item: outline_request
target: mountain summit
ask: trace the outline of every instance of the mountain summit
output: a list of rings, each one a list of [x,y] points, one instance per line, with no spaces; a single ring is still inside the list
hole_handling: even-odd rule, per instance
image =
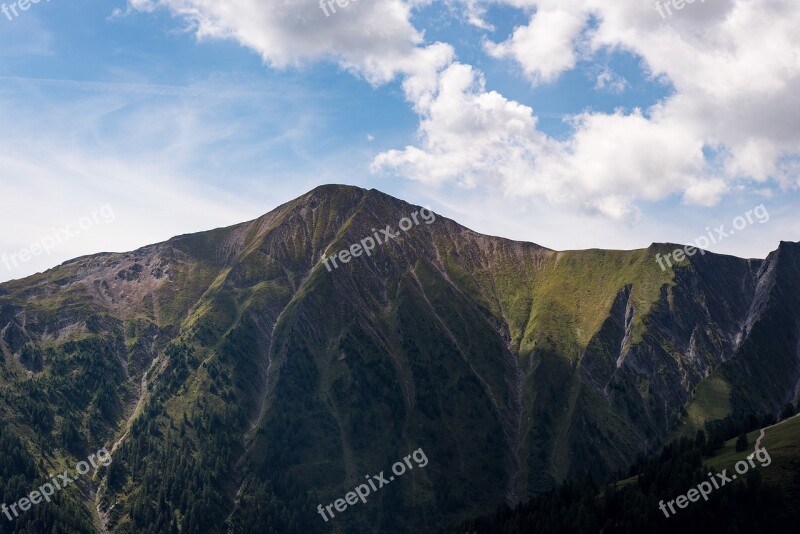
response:
[[[4,436],[33,455],[31,479],[73,464],[105,445],[114,461],[63,494],[70,506],[38,505],[59,525],[113,532],[289,532],[379,532],[428,531],[521,500],[578,474],[603,475],[630,466],[638,453],[656,450],[669,436],[695,430],[705,420],[746,412],[777,412],[800,392],[800,244],[784,242],[763,261],[704,253],[662,270],[654,258],[671,250],[666,244],[633,251],[553,251],[541,246],[478,234],[448,219],[374,190],[331,185],[319,187],[255,220],[230,227],[178,237],[128,253],[105,253],[76,259],[43,273],[0,285],[0,403]],[[394,464],[405,461],[408,470],[363,500],[332,508],[335,518],[317,512],[379,473],[388,480]],[[412,463],[409,455],[422,449],[428,463]]]

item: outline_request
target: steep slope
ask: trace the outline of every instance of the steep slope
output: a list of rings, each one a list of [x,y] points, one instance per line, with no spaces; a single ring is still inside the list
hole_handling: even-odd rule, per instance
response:
[[[675,246],[655,245],[646,250],[556,252],[531,244],[484,236],[377,191],[324,185],[252,222],[181,237],[129,253],[83,257],[39,275],[0,285],[1,419],[45,468],[73,464],[103,444],[114,449],[114,463],[81,488],[99,530],[122,532],[247,532],[370,531],[430,529],[522,499],[579,473],[603,473],[627,467],[638,452],[653,450],[681,423],[686,402],[691,413],[777,410],[797,393],[800,323],[798,244],[785,243],[764,262],[705,254],[663,272],[653,258]],[[327,522],[317,512],[317,504],[327,505],[420,448],[428,460]],[[333,268],[330,256],[381,236],[388,241]],[[713,382],[720,392],[711,408],[697,394]]]

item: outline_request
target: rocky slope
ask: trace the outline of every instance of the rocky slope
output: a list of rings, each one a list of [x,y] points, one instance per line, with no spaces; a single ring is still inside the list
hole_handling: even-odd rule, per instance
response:
[[[800,384],[800,243],[783,243],[767,260],[748,260],[706,253],[663,272],[653,258],[676,247],[656,244],[644,250],[556,252],[536,245],[481,235],[444,218],[410,220],[420,209],[374,190],[324,185],[252,222],[177,238],[128,253],[87,256],[23,280],[0,284],[0,413],[4,425],[19,437],[43,469],[75,463],[100,446],[114,447],[114,464],[80,486],[97,531],[256,532],[260,526],[276,531],[401,531],[432,528],[518,500],[582,472],[605,473],[628,466],[638,452],[656,449],[671,433],[735,411],[775,412],[798,395]],[[317,504],[327,505],[421,447],[429,460],[326,523],[317,512]],[[324,260],[388,227],[399,235],[333,269]],[[397,230],[402,218],[409,217],[407,231]]]

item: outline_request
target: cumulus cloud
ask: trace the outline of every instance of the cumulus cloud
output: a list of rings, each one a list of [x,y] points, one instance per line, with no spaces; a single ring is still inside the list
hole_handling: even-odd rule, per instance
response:
[[[163,7],[185,21],[198,38],[232,39],[256,51],[271,68],[301,66],[317,60],[330,60],[377,85],[401,77],[405,95],[421,119],[416,144],[377,155],[372,170],[393,172],[429,184],[457,183],[467,187],[486,185],[499,188],[509,195],[542,197],[554,202],[568,203],[613,218],[636,217],[638,200],[655,201],[677,195],[686,203],[708,206],[716,203],[728,192],[759,183],[760,190],[774,182],[783,187],[797,187],[800,110],[796,95],[800,93],[800,6],[793,0],[719,0],[689,4],[664,20],[650,2],[631,0],[447,0],[449,4],[462,3],[471,23],[487,29],[486,7],[495,2],[521,9],[530,15],[528,23],[513,30],[504,40],[484,42],[488,55],[514,61],[533,85],[557,83],[562,74],[602,53],[622,51],[639,56],[648,75],[665,80],[675,89],[672,95],[648,109],[620,110],[612,113],[584,112],[572,118],[573,135],[560,141],[547,136],[538,128],[535,110],[487,89],[480,71],[456,61],[453,47],[444,43],[427,44],[411,20],[414,8],[431,0],[356,1],[327,18],[316,0],[229,0],[130,0],[130,9],[147,12]],[[624,81],[609,71],[600,73],[596,87],[614,91],[624,88]]]
[[[387,82],[399,74],[420,74],[433,72],[452,58],[452,47],[438,43],[430,49],[421,46],[423,35],[411,24],[410,17],[412,6],[419,3],[400,0],[352,1],[344,9],[334,2],[335,13],[325,13],[317,0],[227,0],[223,2],[216,0],[129,0],[129,10],[151,12],[160,8],[166,9],[184,20],[199,39],[232,39],[257,52],[266,64],[275,68],[297,67],[319,60],[333,61],[376,84]]]
[[[539,10],[533,15],[529,24],[515,29],[511,38],[504,42],[498,44],[486,42],[487,53],[498,58],[513,58],[520,64],[528,78],[535,84],[553,82],[565,71],[573,68],[577,60],[576,41],[587,21],[583,13],[553,7]]]
[[[472,83],[461,83],[457,91],[441,85],[433,106],[422,107],[418,145],[379,155],[374,162],[374,169],[390,170],[427,183],[500,184],[508,194],[545,196],[552,201],[571,202],[614,218],[635,215],[637,199],[658,200],[678,194],[686,204],[715,205],[727,192],[755,183],[774,181],[783,187],[797,187],[800,110],[796,95],[800,93],[800,5],[791,0],[727,0],[689,4],[665,22],[651,4],[637,0],[498,0],[531,12],[529,24],[516,28],[506,41],[485,44],[490,55],[514,59],[533,85],[555,82],[581,58],[591,60],[599,51],[626,51],[640,56],[650,76],[666,79],[674,88],[673,95],[649,109],[604,113],[586,112],[572,118],[573,136],[561,142],[548,138],[537,130],[534,111],[484,91],[476,72]],[[523,127],[510,133],[508,109],[516,109]],[[481,133],[451,126],[463,122],[481,125]],[[613,75],[601,76],[597,86],[613,87]],[[483,101],[501,98],[503,104],[488,108]]]
[[[423,149],[411,146],[401,150],[392,150],[378,156],[373,163],[373,169],[378,170],[384,167],[394,167],[410,178],[426,183],[439,184],[456,178],[461,184],[472,187],[492,177],[496,178],[496,185],[506,185],[532,164],[525,160],[537,150],[538,144],[546,141],[536,130],[536,121],[531,108],[509,100],[496,92],[486,92],[483,77],[469,65],[454,63],[445,69],[439,77],[435,93],[418,102],[418,109],[423,117],[420,129]]]
[[[673,193],[685,193],[685,201],[705,204],[714,203],[723,191],[703,175],[706,168],[702,148],[691,126],[672,121],[662,110],[648,119],[638,110],[631,114],[586,113],[573,118],[576,134],[567,141],[557,141],[538,131],[534,110],[486,89],[482,75],[470,66],[455,63],[442,72],[435,97],[421,110],[420,146],[409,146],[402,150],[391,150],[377,156],[373,163],[373,171],[391,169],[414,180],[434,185],[455,181],[465,186],[489,185],[502,188],[506,194],[516,196],[542,196],[553,202],[572,204],[609,217],[621,219],[638,214],[633,198],[657,200]]]

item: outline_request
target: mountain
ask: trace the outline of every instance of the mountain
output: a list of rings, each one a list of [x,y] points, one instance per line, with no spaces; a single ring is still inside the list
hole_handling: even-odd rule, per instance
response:
[[[447,219],[374,190],[332,185],[319,187],[255,220],[226,228],[181,236],[128,253],[105,253],[74,259],[44,273],[0,285],[0,456],[14,460],[0,482],[6,503],[20,499],[36,478],[73,466],[104,446],[114,458],[58,494],[70,508],[43,503],[0,527],[10,532],[27,521],[56,521],[76,531],[145,532],[425,532],[514,503],[582,474],[603,476],[629,467],[639,453],[656,451],[666,440],[731,414],[776,413],[797,397],[800,381],[800,244],[785,242],[765,260],[750,260],[702,252],[663,270],[655,260],[679,247],[660,243],[636,251],[553,251],[541,246],[478,234]],[[375,485],[364,499],[347,495],[366,483]]]

